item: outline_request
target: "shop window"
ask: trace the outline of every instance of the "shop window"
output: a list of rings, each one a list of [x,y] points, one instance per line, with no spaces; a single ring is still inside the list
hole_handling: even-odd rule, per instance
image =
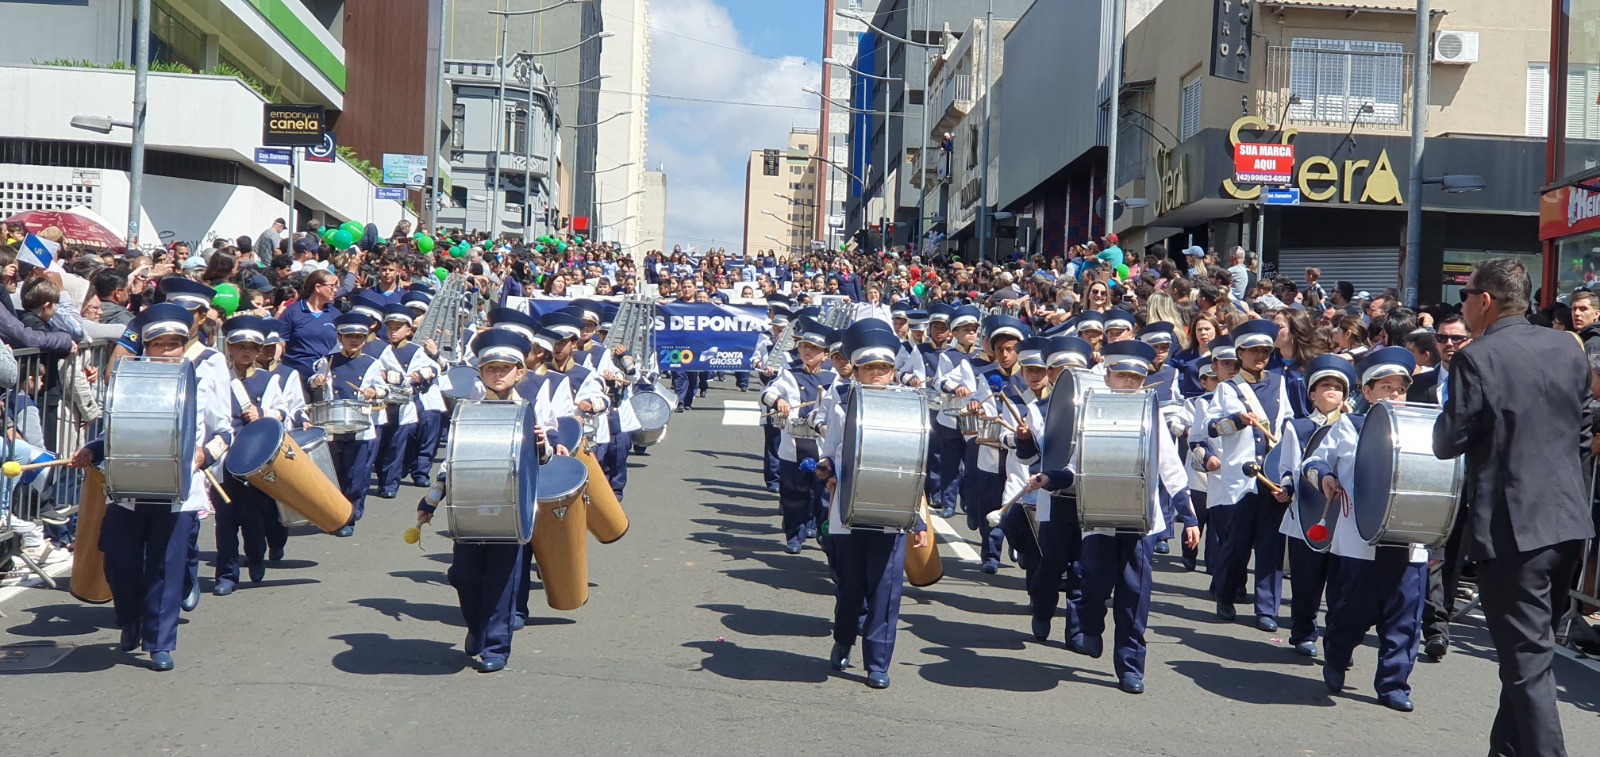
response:
[[[151,38],[151,62],[180,63],[197,72],[205,69],[206,51],[205,38],[199,31],[185,23],[180,17],[169,9],[163,1],[152,5],[150,22]]]
[[[1181,94],[1179,131],[1178,135],[1181,142],[1185,141],[1197,134],[1201,128],[1201,111],[1203,78],[1198,77],[1182,87]]]
[[[1290,120],[1349,124],[1359,115],[1363,124],[1402,124],[1405,114],[1404,95],[1409,68],[1404,44],[1372,41],[1294,38],[1290,52],[1290,91],[1300,96],[1302,102],[1289,108]],[[1370,113],[1360,113],[1363,106],[1370,103],[1374,110]]]
[[[1588,286],[1600,280],[1600,233],[1587,233],[1561,239],[1557,246],[1556,293],[1568,293],[1580,286]],[[1534,279],[1537,290],[1540,279]],[[1530,267],[1530,274],[1534,271]]]

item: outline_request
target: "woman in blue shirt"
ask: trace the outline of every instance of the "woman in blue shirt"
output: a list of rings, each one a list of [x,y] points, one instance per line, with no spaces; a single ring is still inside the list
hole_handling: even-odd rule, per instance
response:
[[[282,335],[286,348],[281,362],[298,372],[303,381],[308,381],[313,374],[317,361],[336,351],[338,343],[334,322],[339,312],[329,307],[337,290],[337,282],[333,274],[325,271],[316,271],[307,276],[301,289],[299,300],[285,310],[280,317],[284,323]]]

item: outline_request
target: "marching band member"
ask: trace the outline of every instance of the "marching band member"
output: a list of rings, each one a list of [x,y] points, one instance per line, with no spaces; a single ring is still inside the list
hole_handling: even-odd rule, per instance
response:
[[[1266,430],[1280,428],[1290,412],[1282,374],[1266,367],[1280,326],[1269,320],[1250,320],[1233,329],[1233,347],[1238,358],[1239,374],[1219,386],[1205,420],[1208,436],[1215,442],[1221,465],[1219,486],[1208,487],[1212,510],[1208,513],[1219,532],[1219,553],[1212,567],[1219,619],[1231,621],[1236,617],[1233,605],[1236,592],[1243,589],[1252,551],[1255,557],[1255,626],[1265,632],[1277,631],[1276,615],[1281,602],[1284,540],[1278,529],[1285,512],[1289,492],[1275,494],[1259,491],[1256,479],[1243,473],[1243,464],[1261,461],[1267,450]]]
[[[421,345],[411,342],[413,316],[408,308],[399,303],[385,307],[384,321],[388,336],[392,365],[400,365],[399,370],[387,369],[384,378],[390,388],[410,387],[412,394],[402,405],[388,404],[384,409],[387,421],[380,435],[375,464],[381,498],[392,498],[397,495],[404,471],[413,460],[407,453],[415,447],[418,426],[419,404],[418,396],[432,385],[438,374],[438,364],[428,357]]]
[[[1182,397],[1178,392],[1178,373],[1175,367],[1168,362],[1176,338],[1173,324],[1163,321],[1158,321],[1141,328],[1137,333],[1137,338],[1153,347],[1156,353],[1151,372],[1146,381],[1145,388],[1155,390],[1159,404],[1174,403]]]
[[[194,471],[187,493],[177,502],[143,502],[120,499],[106,509],[98,548],[105,554],[104,567],[112,595],[122,651],[129,652],[142,645],[149,654],[151,670],[173,670],[179,612],[184,600],[190,535],[198,528],[198,514],[208,509],[208,482],[202,473],[222,457],[232,437],[227,410],[227,382],[197,365],[195,390],[197,397]],[[150,306],[142,314],[136,341],[144,357],[182,359],[195,363],[208,360],[214,352],[193,349],[190,340],[195,324],[194,316],[174,301]],[[80,469],[100,462],[104,455],[104,438],[92,441],[73,455],[71,466]]]
[[[302,429],[311,427],[304,392],[304,382],[296,370],[279,360],[284,343],[282,332],[285,327],[280,318],[263,319],[263,327],[266,331],[266,341],[257,360],[258,368],[272,373],[271,386],[268,393],[269,398],[262,401],[263,412],[278,419],[291,429]],[[289,534],[277,508],[273,508],[263,523],[268,552],[268,561],[275,562],[283,559]]]
[[[408,462],[406,474],[417,487],[429,486],[429,478],[442,436],[445,407],[443,394],[435,372],[434,380],[428,380],[418,394],[418,420],[412,448],[407,454]],[[425,316],[431,302],[430,296],[414,289],[403,296],[402,303],[411,310],[413,317],[413,337]],[[419,342],[429,360],[433,361],[436,371],[443,371],[445,366],[439,362],[439,346],[429,337]]]
[[[1286,536],[1292,593],[1291,600],[1291,630],[1289,642],[1299,654],[1309,657],[1317,656],[1317,616],[1325,590],[1329,590],[1329,607],[1335,605],[1338,586],[1328,586],[1335,556],[1314,549],[1306,542],[1305,529],[1295,508],[1290,507],[1279,530]],[[1341,418],[1352,387],[1358,384],[1354,370],[1349,361],[1339,355],[1325,354],[1313,359],[1307,368],[1306,381],[1309,386],[1313,412],[1311,418],[1291,420],[1302,447],[1302,460],[1307,460],[1319,454],[1327,444]],[[1295,485],[1292,471],[1280,484],[1287,490]],[[1280,471],[1269,471],[1269,475],[1277,476]]]
[[[503,669],[511,651],[515,598],[524,554],[532,552],[527,545],[508,543],[465,543],[458,541],[454,545],[451,563],[447,575],[458,596],[458,601],[468,629],[464,647],[469,656],[480,657],[479,672],[490,673]],[[531,346],[525,337],[508,330],[490,329],[479,334],[472,343],[484,397],[492,400],[527,401],[515,391]],[[438,507],[448,504],[449,486],[447,474],[441,472],[432,488],[418,504],[418,525],[430,523]],[[536,425],[537,452],[540,463],[548,461],[551,453],[544,425]]]
[[[789,307],[787,299],[775,294],[768,302],[769,308],[770,330],[759,335],[752,361],[752,366],[764,387],[771,385],[783,367],[783,354],[774,352],[774,347],[789,325]],[[763,434],[763,473],[767,491],[779,493],[779,465],[778,448],[782,429],[772,415],[763,415],[761,422]]]
[[[1024,491],[1031,474],[1037,471],[1038,456],[1028,459],[1017,452],[1024,438],[1035,438],[1042,432],[1043,418],[1039,411],[1041,405],[1047,407],[1050,395],[1048,353],[1054,349],[1052,339],[1034,336],[1023,340],[1017,346],[1017,361],[1026,389],[1018,405],[1024,416],[1015,423],[1015,431],[1002,433],[1001,443],[1008,453],[1004,457],[1002,501],[1013,505],[1002,512],[991,513],[988,518],[989,524],[998,526],[1012,549],[1018,564],[1024,571],[1025,585],[1031,587],[1035,582],[1042,555],[1032,522],[1036,522],[1036,516],[1028,514],[1028,508],[1038,509],[1033,493]],[[1059,573],[1054,580],[1060,583]]]
[[[582,331],[585,327],[583,319],[574,308],[563,308],[540,318],[541,325],[561,338],[552,345],[550,364],[552,370],[566,377],[566,385],[570,390],[570,397],[555,398],[555,408],[559,415],[570,415],[589,421],[602,417],[609,407],[609,399],[597,373],[577,362],[577,349],[583,340]],[[594,445],[603,445],[610,441],[609,429],[603,421],[594,425]]]
[[[983,320],[981,329],[984,334],[984,353],[969,364],[974,377],[973,393],[968,405],[969,412],[980,412],[987,418],[1020,420],[1014,416],[1024,390],[1017,360],[1016,344],[1031,335],[1029,329],[1013,316],[991,315]],[[977,531],[980,537],[981,571],[992,574],[998,572],[1004,537],[1003,532],[989,525],[987,515],[1001,507],[1006,451],[998,447],[979,443],[975,437],[966,441],[967,470],[964,475],[963,492],[968,528]]]
[[[1332,551],[1338,563],[1331,578],[1323,672],[1324,682],[1332,694],[1342,691],[1354,649],[1361,644],[1368,630],[1376,625],[1379,645],[1374,683],[1379,703],[1403,713],[1414,710],[1408,678],[1416,662],[1426,586],[1428,550],[1420,545],[1372,547],[1363,542],[1350,518],[1349,504],[1343,504],[1340,521],[1333,530]],[[1320,489],[1330,502],[1349,503],[1346,484],[1355,482],[1357,441],[1365,418],[1347,413],[1335,421],[1327,439],[1303,465],[1307,481]],[[1403,401],[1415,367],[1415,359],[1406,348],[1396,346],[1371,350],[1359,364],[1362,396],[1370,403]]]
[[[1202,428],[1208,405],[1220,380],[1214,363],[1217,353],[1214,347],[1212,355],[1202,356],[1193,364],[1203,393],[1184,400],[1184,412],[1189,420],[1189,428],[1181,442],[1185,455],[1191,502],[1195,511],[1198,526],[1201,530],[1208,561],[1216,556],[1217,531],[1208,527],[1208,483],[1215,474],[1208,471],[1209,447],[1204,444],[1206,438]],[[1193,571],[1197,568],[1200,544],[1192,548],[1184,547],[1181,551],[1181,558],[1186,570]],[[1230,345],[1228,355],[1232,355]],[[1217,464],[1220,471],[1220,460]]]
[[[318,372],[309,379],[310,387],[329,399],[370,403],[384,398],[387,394],[382,365],[372,356],[363,352],[374,325],[369,316],[352,311],[333,320],[341,351],[319,362]],[[340,489],[353,506],[352,520],[336,532],[335,536],[348,537],[353,535],[355,523],[362,518],[367,494],[373,471],[377,434],[376,428],[349,434],[333,434],[328,445],[338,476]]]
[[[965,399],[973,396],[975,381],[971,362],[977,355],[976,347],[982,314],[975,306],[965,305],[940,314],[948,325],[942,329],[934,319],[933,334],[948,334],[947,346],[939,355],[937,387],[943,394]],[[974,467],[968,467],[966,442],[953,417],[940,412],[929,445],[936,449],[939,462],[938,485],[930,502],[930,507],[937,507],[941,518],[953,517],[965,477],[973,475]]]
[[[1192,546],[1200,539],[1187,495],[1187,482],[1176,447],[1162,428],[1152,430],[1158,450],[1160,483],[1153,487],[1146,508],[1152,527],[1144,535],[1094,531],[1084,533],[1079,562],[1082,578],[1082,598],[1074,603],[1078,629],[1069,628],[1069,650],[1097,659],[1102,655],[1107,600],[1114,601],[1114,667],[1122,691],[1136,695],[1144,692],[1145,636],[1152,580],[1151,558],[1155,537],[1166,529],[1161,496],[1170,496],[1184,526],[1184,542]],[[1105,346],[1106,387],[1119,392],[1140,391],[1154,359],[1154,347],[1138,340],[1125,340]],[[1070,468],[1040,472],[1028,481],[1030,489],[1046,488],[1056,490],[1070,486],[1075,474]]]
[[[610,405],[605,420],[611,439],[598,450],[598,459],[619,502],[623,500],[627,477],[627,463],[634,433],[642,427],[629,400],[635,391],[641,375],[640,359],[629,353],[626,345],[619,343],[611,348],[602,347],[603,354],[595,366],[605,386],[609,387]],[[602,346],[613,324],[617,309],[613,304],[603,307],[602,320],[597,335]]]
[[[212,504],[217,516],[214,524],[216,543],[215,579],[212,595],[229,596],[240,582],[239,560],[240,536],[242,531],[245,556],[251,582],[257,583],[264,579],[267,550],[266,522],[278,520],[276,502],[262,491],[232,476],[224,475],[218,477],[231,502],[223,500],[220,492],[212,491]],[[277,377],[274,373],[259,369],[254,365],[267,340],[265,319],[244,315],[228,319],[223,325],[223,335],[232,377],[227,399],[230,407],[231,432],[235,434],[246,425],[267,415],[267,399]]]
[[[601,359],[606,351],[602,340],[595,338],[601,326],[603,308],[599,302],[584,297],[572,301],[565,309],[578,316],[581,323],[577,344],[573,348],[573,360],[591,371],[597,370]]]
[[[1073,326],[1076,330],[1076,335],[1084,339],[1090,343],[1093,349],[1091,356],[1091,370],[1098,368],[1102,362],[1101,350],[1106,342],[1105,314],[1090,310],[1079,314],[1073,321]]]
[[[814,439],[795,439],[792,421],[801,416],[801,406],[816,405],[834,377],[823,368],[833,335],[830,329],[806,317],[795,324],[800,360],[762,392],[760,403],[783,424],[780,434],[779,504],[786,544],[785,551],[790,554],[800,554],[805,540],[816,536],[817,514],[820,509],[821,485],[801,463],[818,460],[818,443]]]
[[[831,405],[815,477],[826,484],[836,498],[828,513],[827,537],[836,585],[833,642],[828,661],[835,671],[849,668],[849,657],[857,637],[861,636],[868,686],[879,690],[890,687],[888,668],[892,658],[904,580],[906,535],[899,532],[846,528],[843,522],[846,492],[838,491],[836,472],[840,470],[847,402]],[[867,388],[892,386],[899,339],[879,322],[869,318],[845,328],[844,349],[849,352],[855,379]],[[930,537],[926,524],[919,518],[912,530],[913,546],[925,548]]]

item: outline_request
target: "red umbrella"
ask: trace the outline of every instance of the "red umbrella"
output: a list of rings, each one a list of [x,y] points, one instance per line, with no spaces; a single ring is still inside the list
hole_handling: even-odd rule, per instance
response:
[[[57,227],[64,235],[63,242],[68,245],[117,250],[126,248],[121,236],[107,228],[98,221],[70,211],[35,210],[21,212],[3,220],[7,224],[20,224],[27,232],[36,234],[50,227]]]

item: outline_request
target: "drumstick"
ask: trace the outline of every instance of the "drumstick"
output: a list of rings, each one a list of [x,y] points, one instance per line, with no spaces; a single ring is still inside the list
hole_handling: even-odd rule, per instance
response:
[[[71,463],[71,457],[47,462],[22,465],[9,461],[0,466],[5,477],[12,478],[19,476],[24,472],[52,467],[64,466]]]
[[[1274,495],[1281,494],[1283,490],[1280,486],[1265,476],[1260,465],[1254,462],[1244,463],[1242,470],[1246,476],[1255,478],[1268,488]]]
[[[1266,426],[1259,419],[1254,422],[1254,427],[1262,433],[1267,439],[1269,447],[1275,447],[1279,442],[1278,438],[1270,432]]]
[[[820,397],[819,399],[793,405],[790,408],[791,411],[813,405],[820,401]],[[766,415],[773,416],[782,415],[783,413],[775,409],[774,409],[766,413]]]
[[[1016,419],[1019,424],[1023,422],[1022,417],[1015,406],[1003,392],[999,392],[999,396],[1009,410]]]
[[[224,503],[231,505],[232,501],[230,496],[226,492],[221,484],[208,469],[202,469],[202,471]]]
[[[1002,506],[999,510],[993,511],[986,516],[986,520],[989,527],[993,528],[999,526],[1004,515],[1025,496],[1029,493],[1025,485],[1023,490],[1016,495]]]

